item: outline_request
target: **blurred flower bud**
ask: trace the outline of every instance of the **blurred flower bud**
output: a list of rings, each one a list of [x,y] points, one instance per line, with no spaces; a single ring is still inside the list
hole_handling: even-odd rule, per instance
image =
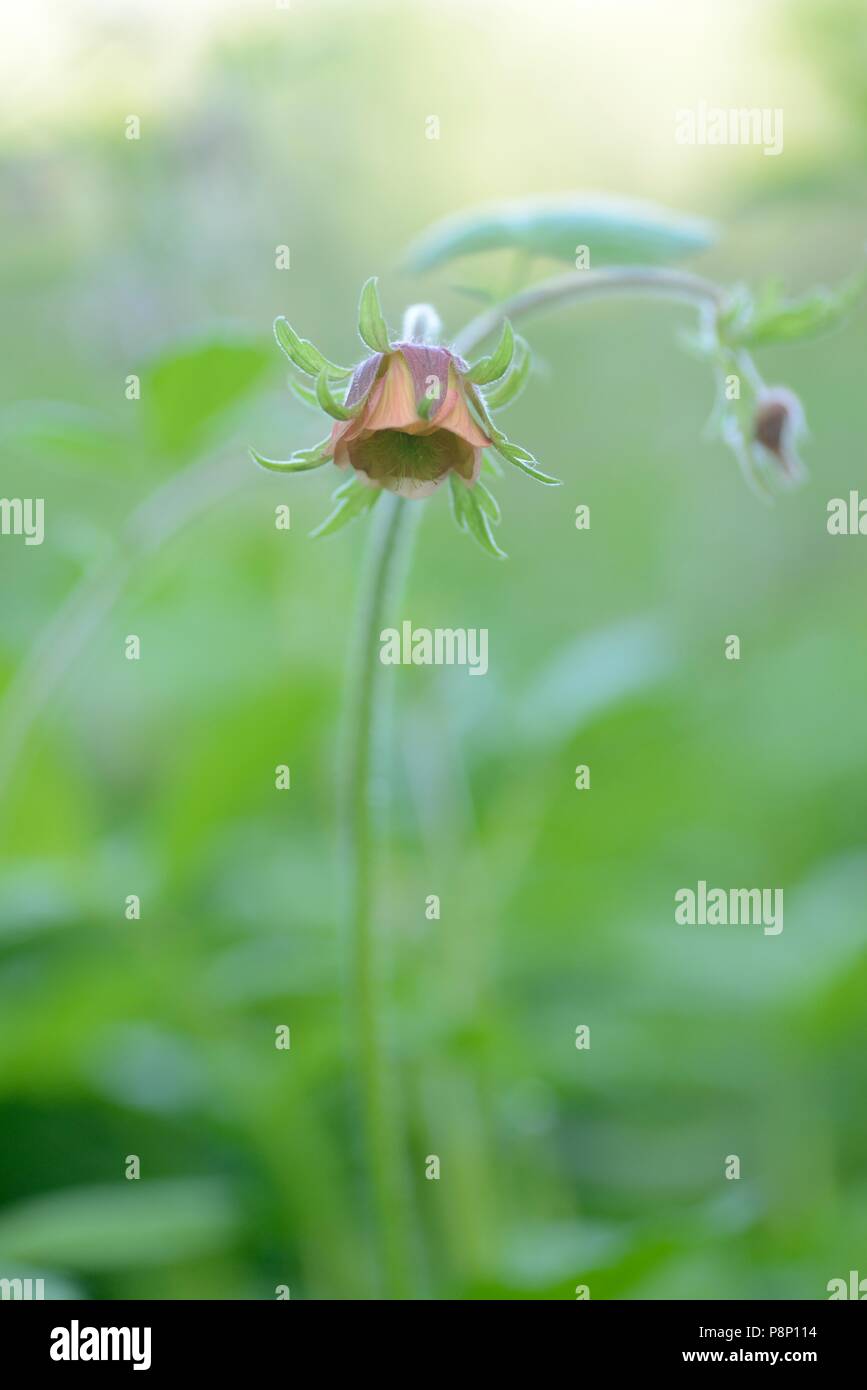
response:
[[[797,451],[799,441],[806,431],[806,422],[803,407],[798,397],[787,388],[779,386],[763,388],[756,401],[753,418],[753,445],[775,461],[788,483],[793,484],[804,478],[805,469]]]
[[[403,338],[410,342],[414,342],[432,344],[437,342],[442,332],[442,323],[435,309],[430,304],[417,304],[408,307],[405,312],[403,322]]]

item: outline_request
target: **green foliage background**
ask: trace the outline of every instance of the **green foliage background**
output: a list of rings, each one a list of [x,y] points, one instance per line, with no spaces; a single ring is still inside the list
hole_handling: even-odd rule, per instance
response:
[[[329,542],[306,539],[329,505],[325,472],[288,480],[259,473],[243,455],[248,442],[279,458],[325,433],[288,393],[269,323],[281,312],[337,360],[353,360],[357,287],[375,273],[393,325],[407,302],[431,297],[454,332],[476,309],[456,285],[500,285],[511,270],[496,258],[417,277],[398,271],[406,244],[432,220],[484,199],[592,187],[650,198],[718,219],[726,234],[699,268],[724,282],[780,275],[796,290],[849,274],[865,239],[866,23],[859,0],[753,6],[661,5],[659,72],[648,55],[636,86],[631,29],[593,7],[302,5],[287,11],[250,9],[214,26],[170,84],[153,79],[182,20],[77,12],[84,69],[68,68],[68,101],[20,110],[1,137],[8,224],[0,267],[3,298],[2,495],[46,498],[47,543],[0,540],[0,765],[4,771],[0,887],[0,1275],[44,1275],[52,1296],[210,1298],[377,1296],[344,984],[333,836],[338,716],[366,523]],[[826,535],[826,501],[866,484],[865,317],[825,340],[765,351],[761,368],[803,396],[811,428],[809,485],[769,510],[750,496],[724,448],[700,439],[713,392],[705,369],[677,348],[683,309],[621,302],[559,310],[524,328],[543,364],[506,423],[567,486],[554,494],[513,472],[499,487],[508,564],[494,564],[451,526],[444,493],[425,506],[401,616],[423,626],[488,627],[492,669],[483,681],[450,669],[399,669],[380,801],[386,837],[378,916],[394,969],[390,1028],[405,1105],[420,1298],[571,1298],[582,1281],[596,1298],[824,1298],[827,1280],[867,1266],[865,692],[864,540]],[[785,107],[786,151],[679,150],[642,117],[699,101]],[[674,926],[673,892],[702,878],[721,886],[783,886],[785,932]],[[699,50],[675,42],[687,9],[714,22]],[[599,113],[600,73],[621,104],[619,125]],[[89,63],[102,63],[114,78],[81,95]],[[291,764],[292,792],[273,791],[274,765]],[[124,921],[126,894],[142,895],[142,923]],[[127,373],[142,374],[142,402],[123,399]],[[576,763],[592,766],[592,791],[574,792]],[[142,114],[141,142],[122,138],[128,112]],[[142,661],[123,660],[125,634],[141,635]],[[741,635],[741,662],[722,659],[726,634]],[[279,502],[292,505],[291,533],[273,527]],[[142,1157],[142,1181],[124,1181],[126,1155]],[[741,1181],[723,1180],[725,1155],[741,1156]],[[576,504],[591,505],[591,531],[574,531]],[[62,609],[84,581],[95,605]],[[591,1025],[591,1051],[574,1050],[576,1024]],[[291,1052],[273,1048],[278,1023],[291,1025]],[[441,1158],[441,1182],[423,1180],[428,1153]],[[429,893],[442,896],[442,921],[425,921]],[[127,518],[162,485],[169,485],[126,532]],[[423,137],[430,111],[443,121],[438,143]],[[274,270],[275,246],[286,243],[293,268]]]

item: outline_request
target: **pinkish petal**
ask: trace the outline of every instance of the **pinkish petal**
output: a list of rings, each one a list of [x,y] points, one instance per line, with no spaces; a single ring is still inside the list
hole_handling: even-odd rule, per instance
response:
[[[348,407],[353,406],[369,392],[375,382],[383,357],[382,353],[375,353],[356,368],[351,380],[349,389],[344,403]]]
[[[416,343],[403,342],[396,345],[408,366],[412,377],[417,407],[426,397],[433,401],[428,417],[430,421],[439,413],[446,399],[452,357],[448,349]]]
[[[483,451],[481,447],[477,447],[472,450],[472,458],[469,468],[463,465],[456,467],[454,471],[458,473],[469,487],[474,486],[480,476]]]
[[[348,440],[358,434],[361,427],[358,418],[343,422],[335,421],[332,427],[330,438],[332,453],[336,460],[337,452],[344,447]]]
[[[369,431],[392,429],[416,432],[425,424],[419,420],[410,372],[402,356],[398,353],[388,354],[384,372],[375,385],[360,417],[364,419],[364,429]]]
[[[482,431],[473,418],[457,380],[456,375],[453,370],[450,375],[449,390],[442,408],[437,417],[436,428],[449,430],[476,448],[488,447],[492,442]]]

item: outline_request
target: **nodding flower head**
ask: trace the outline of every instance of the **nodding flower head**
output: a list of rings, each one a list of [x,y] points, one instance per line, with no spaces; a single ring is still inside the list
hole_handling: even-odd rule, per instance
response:
[[[353,469],[361,482],[370,487],[381,487],[409,498],[423,498],[433,493],[452,471],[471,487],[479,480],[483,450],[494,442],[473,418],[465,392],[463,373],[467,365],[445,348],[413,342],[397,342],[393,351],[372,354],[355,370],[344,405],[358,408],[350,420],[334,422],[330,440],[335,464],[341,469]]]
[[[358,331],[370,354],[354,369],[334,365],[311,343],[299,337],[283,317],[275,322],[275,336],[295,369],[316,383],[310,386],[290,377],[291,388],[307,403],[333,417],[330,435],[311,449],[298,451],[285,461],[266,458],[252,451],[254,459],[267,469],[291,473],[316,468],[330,461],[350,476],[336,492],[337,508],[314,534],[328,534],[372,507],[384,490],[412,500],[429,497],[448,479],[455,522],[493,555],[503,556],[491,529],[499,520],[499,507],[480,477],[483,464],[493,472],[501,471],[483,451],[490,449],[538,481],[554,485],[558,481],[541,472],[532,454],[509,441],[489,412],[515,398],[527,380],[530,364],[529,351],[504,319],[500,341],[492,353],[471,365],[450,348],[436,344],[440,322],[431,306],[415,305],[407,310],[401,339],[392,343],[379,302],[375,280],[368,280],[361,294]]]
[[[804,477],[805,469],[798,453],[798,443],[806,431],[806,422],[803,407],[798,397],[789,389],[779,386],[762,389],[756,401],[753,419],[753,443],[776,463],[787,483],[796,483]]]

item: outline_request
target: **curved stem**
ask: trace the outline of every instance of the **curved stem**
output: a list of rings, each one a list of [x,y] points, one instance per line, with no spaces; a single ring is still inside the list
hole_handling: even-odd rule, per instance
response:
[[[551,305],[612,294],[637,293],[722,309],[727,301],[726,292],[711,282],[689,273],[651,267],[616,267],[609,269],[582,272],[574,271],[558,276],[526,289],[479,315],[464,328],[455,341],[455,350],[462,354],[472,352],[499,327],[505,317],[514,319]]]
[[[384,996],[374,920],[374,846],[370,793],[379,635],[395,573],[407,504],[403,498],[384,492],[376,507],[369,565],[358,613],[354,660],[348,695],[349,722],[343,805],[343,825],[354,1006],[368,1164],[375,1198],[386,1288],[391,1298],[409,1297],[412,1284],[409,1210],[396,1091],[392,1082],[385,1033]],[[523,291],[477,317],[459,335],[455,345],[459,352],[470,352],[496,330],[504,317],[515,318],[551,304],[610,293],[639,292],[720,308],[724,294],[708,282],[688,274],[652,268],[624,268],[560,276]]]
[[[360,1070],[367,1157],[376,1205],[387,1296],[408,1298],[411,1280],[408,1202],[395,1088],[389,1077],[382,985],[374,921],[373,842],[370,789],[376,708],[375,699],[380,633],[390,590],[394,585],[402,534],[406,526],[407,500],[390,493],[383,493],[375,510],[368,571],[357,614],[356,647],[347,697],[349,717],[343,812],[343,822],[354,1012]]]

